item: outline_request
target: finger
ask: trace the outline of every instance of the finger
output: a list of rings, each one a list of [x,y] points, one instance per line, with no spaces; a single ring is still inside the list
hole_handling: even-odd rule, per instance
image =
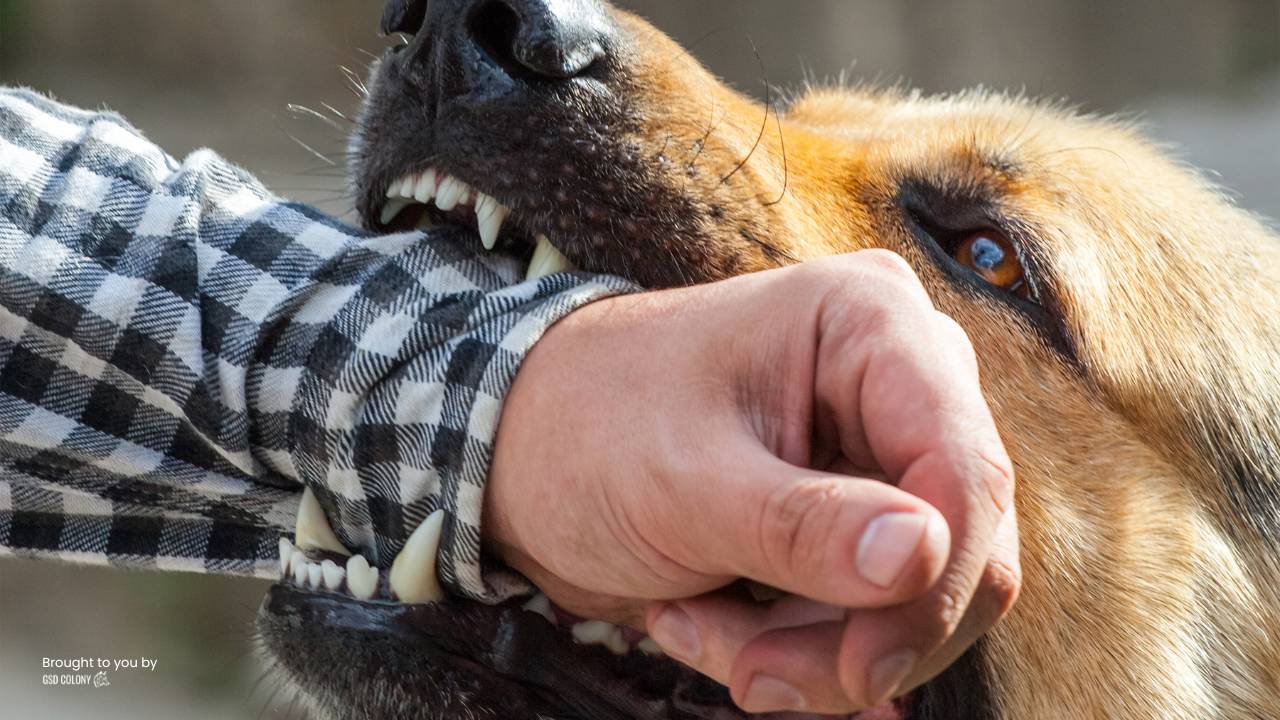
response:
[[[722,593],[718,593],[673,603],[654,603],[647,615],[647,629],[650,636],[667,654],[719,682],[728,685],[731,669],[742,648],[755,637],[773,629],[843,621],[845,609],[794,596],[790,596],[769,604],[748,602]]]
[[[936,582],[947,561],[950,541],[945,519],[925,501],[887,483],[795,467],[771,455],[766,449],[744,437],[739,447],[725,447],[724,454],[732,460],[723,482],[688,482],[678,499],[680,504],[655,514],[653,521],[664,525],[664,537],[679,539],[675,544],[685,549],[681,563],[706,575],[744,577],[820,601],[846,607],[883,607],[917,597]]]
[[[746,712],[763,713],[793,710],[827,714],[848,714],[864,708],[848,696],[841,684],[838,668],[839,653],[843,631],[843,622],[829,622],[821,624],[773,630],[761,634],[745,645],[730,673],[728,684],[735,702]]]
[[[980,389],[976,358],[967,337],[955,322],[935,311],[918,293],[914,280],[898,280],[879,294],[879,310],[838,303],[823,316],[815,388],[818,399],[816,426],[820,432],[836,433],[841,452],[855,463],[879,465],[893,483],[937,509],[946,518],[951,537],[951,553],[946,570],[929,596],[895,612],[873,613],[876,639],[860,651],[880,654],[874,663],[877,687],[902,681],[954,631],[964,614],[987,562],[998,523],[1012,503],[1013,472]]]
[[[838,664],[842,687],[853,697],[870,706],[882,703],[919,685],[943,671],[1008,612],[1017,596],[1020,573],[1016,557],[1016,516],[1010,511],[1002,524],[991,560],[983,566],[979,588],[959,612],[947,596],[932,592],[920,601],[892,608],[851,611],[845,629]]]
[[[878,630],[900,624],[912,618],[911,611],[897,608],[880,611],[849,611],[849,622],[779,628],[762,633],[741,645],[730,672],[728,682],[736,702],[748,712],[770,712],[785,709],[798,709],[819,713],[846,713],[879,706],[923,684],[947,668],[1009,611],[1017,595],[1020,572],[1018,561],[1016,516],[1010,511],[1000,526],[992,557],[977,592],[956,629],[939,648],[916,664],[904,680],[893,680],[900,665],[878,670],[868,664],[877,658],[861,650],[876,643]]]
[[[892,694],[902,694],[928,681],[946,669],[1011,610],[1019,595],[1021,579],[1017,517],[1012,508],[1002,520],[992,546],[992,552],[975,593],[964,616],[954,632],[939,649],[925,658],[922,662]],[[860,659],[850,654],[849,663],[856,663]]]

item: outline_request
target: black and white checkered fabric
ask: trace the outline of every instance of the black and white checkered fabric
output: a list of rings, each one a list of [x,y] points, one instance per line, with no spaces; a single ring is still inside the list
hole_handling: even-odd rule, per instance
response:
[[[516,260],[482,252],[477,239],[458,234],[373,236],[271,195],[256,180],[207,150],[177,163],[116,115],[74,110],[29,91],[0,89],[0,553],[104,564],[275,576],[278,538],[291,533],[302,482],[315,489],[338,536],[384,568],[419,522],[440,506],[448,511],[440,561],[441,578],[454,592],[494,602],[522,589],[521,580],[498,568],[482,568],[479,529],[482,493],[501,404],[523,356],[551,323],[590,300],[634,289],[620,279],[565,273],[522,284]]]

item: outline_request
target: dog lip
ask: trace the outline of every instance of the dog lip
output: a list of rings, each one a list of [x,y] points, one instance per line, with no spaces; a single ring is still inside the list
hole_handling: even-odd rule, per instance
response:
[[[526,695],[540,700],[552,695],[573,711],[569,715],[615,720],[739,720],[780,717],[745,713],[733,705],[726,689],[673,660],[636,649],[620,656],[609,649],[579,642],[572,633],[547,620],[547,610],[512,601],[495,607],[454,597],[438,603],[406,604],[381,596],[366,600],[282,581],[271,587],[259,612],[287,626],[289,632],[331,633],[349,643],[366,642],[384,647],[392,645],[397,653],[414,658],[417,670],[434,664],[443,672],[484,672],[479,681],[507,702],[524,703]],[[846,716],[842,720],[913,720],[912,695],[884,706]],[[659,697],[653,691],[666,683],[671,691]],[[271,634],[264,633],[270,646]]]
[[[741,720],[754,717],[734,707],[726,689],[671,659],[634,650],[620,657],[603,647],[579,644],[566,632],[513,602],[495,606],[454,598],[438,603],[410,605],[379,599],[363,601],[344,595],[316,591],[283,581],[271,587],[260,609],[260,625],[269,650],[276,644],[273,633],[310,633],[309,643],[334,642],[384,648],[405,661],[418,674],[431,667],[446,677],[459,673],[472,676],[476,684],[500,696],[496,700],[518,706],[543,708],[538,715],[600,718],[604,720]],[[405,681],[415,687],[428,679],[408,677]],[[281,652],[275,659],[287,666],[291,658]],[[548,703],[559,707],[561,712],[546,708]],[[342,666],[330,672],[348,672]]]

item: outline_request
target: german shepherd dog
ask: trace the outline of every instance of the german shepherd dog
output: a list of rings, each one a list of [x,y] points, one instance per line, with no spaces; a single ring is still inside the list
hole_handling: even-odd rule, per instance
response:
[[[1169,159],[1130,127],[1016,97],[976,92],[936,98],[898,90],[840,87],[810,90],[781,113],[729,90],[664,35],[636,17],[591,0],[392,0],[383,27],[411,38],[377,62],[354,138],[351,177],[364,222],[379,230],[407,230],[426,220],[477,243],[530,257],[532,277],[568,267],[624,276],[650,288],[681,286],[867,248],[888,248],[910,262],[937,306],[965,327],[977,350],[988,399],[1016,467],[1024,582],[1014,611],[945,673],[892,706],[901,720],[989,718],[1280,718],[1280,238],[1193,171]],[[720,687],[604,626],[573,627],[539,600],[494,607],[403,592],[398,603],[378,588],[314,587],[303,572],[275,586],[259,613],[259,628],[277,668],[322,717],[385,720],[400,718],[745,718]]]

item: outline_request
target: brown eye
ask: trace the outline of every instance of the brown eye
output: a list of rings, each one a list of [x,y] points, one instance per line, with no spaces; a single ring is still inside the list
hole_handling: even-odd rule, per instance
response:
[[[955,247],[953,254],[955,260],[990,284],[1008,291],[1025,299],[1030,295],[1023,268],[1011,241],[1000,232],[992,230],[983,230],[970,234],[962,239]]]

